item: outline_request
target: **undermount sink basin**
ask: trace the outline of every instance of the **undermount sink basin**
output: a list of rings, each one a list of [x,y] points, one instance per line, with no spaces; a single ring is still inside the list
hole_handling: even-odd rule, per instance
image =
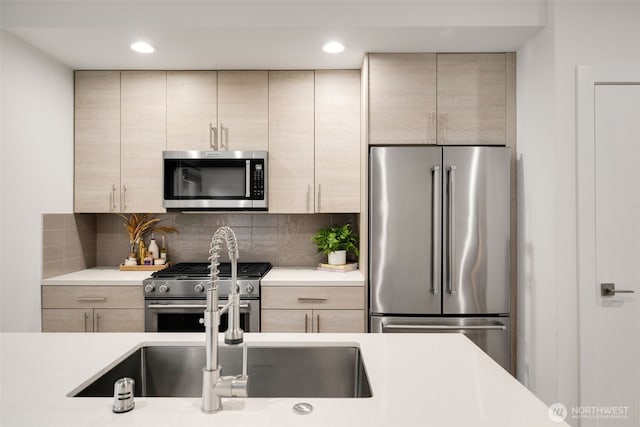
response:
[[[360,351],[357,346],[249,346],[247,355],[249,380],[248,397],[312,397],[357,398],[371,397],[372,393]],[[113,397],[114,382],[123,377],[132,377],[135,381],[134,397],[200,397],[202,393],[202,370],[205,364],[205,350],[203,345],[170,346],[164,345],[142,345],[135,348],[68,394],[72,397]],[[219,363],[222,367],[222,375],[238,375],[242,373],[242,346],[220,346],[219,351]]]

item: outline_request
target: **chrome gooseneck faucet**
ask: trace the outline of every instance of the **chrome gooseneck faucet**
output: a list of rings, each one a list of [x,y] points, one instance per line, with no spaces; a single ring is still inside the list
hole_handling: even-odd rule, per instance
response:
[[[221,397],[247,397],[247,390],[248,382],[247,369],[246,344],[243,350],[243,375],[221,377],[221,368],[218,364],[218,333],[220,321],[220,315],[228,311],[229,326],[225,334],[225,344],[240,344],[243,340],[243,332],[239,325],[239,294],[237,286],[237,261],[239,256],[235,234],[230,227],[222,226],[216,231],[212,238],[209,252],[210,270],[210,285],[207,290],[207,298],[204,318],[206,341],[206,364],[203,370],[202,411],[206,413],[215,413],[222,409]],[[231,291],[228,298],[228,303],[220,309],[218,305],[218,276],[219,254],[223,243],[226,243],[231,265]]]

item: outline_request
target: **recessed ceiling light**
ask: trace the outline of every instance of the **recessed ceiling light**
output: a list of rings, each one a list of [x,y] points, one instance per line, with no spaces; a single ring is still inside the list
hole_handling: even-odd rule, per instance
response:
[[[130,48],[135,51],[141,53],[151,53],[155,51],[155,47],[150,44],[146,42],[140,41],[141,42],[136,42],[130,45]]]
[[[343,51],[344,51],[345,47],[342,43],[337,42],[333,41],[335,42],[330,42],[326,43],[323,47],[323,50],[328,53],[339,53]]]

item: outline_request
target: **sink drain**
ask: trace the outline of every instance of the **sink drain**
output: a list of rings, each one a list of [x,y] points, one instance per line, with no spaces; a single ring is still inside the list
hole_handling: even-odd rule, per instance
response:
[[[292,409],[294,413],[301,415],[305,415],[310,414],[313,410],[313,406],[309,403],[305,402],[301,402],[296,404],[295,404]]]

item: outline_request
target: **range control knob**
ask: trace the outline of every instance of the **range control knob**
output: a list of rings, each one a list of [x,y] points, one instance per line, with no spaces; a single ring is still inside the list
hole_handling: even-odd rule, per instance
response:
[[[159,287],[159,292],[162,293],[167,293],[169,290],[169,286],[166,284],[164,284]]]
[[[249,294],[253,292],[254,290],[254,286],[251,284],[247,284],[245,288],[246,293],[250,293]]]
[[[148,293],[153,292],[155,290],[155,286],[152,284],[147,284],[144,289],[145,292]]]
[[[197,293],[202,293],[204,291],[205,287],[203,283],[199,283],[195,285],[194,290]]]

